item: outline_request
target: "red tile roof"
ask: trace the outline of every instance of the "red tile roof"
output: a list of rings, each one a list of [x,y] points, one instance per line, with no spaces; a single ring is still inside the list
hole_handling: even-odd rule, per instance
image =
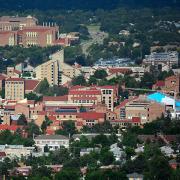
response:
[[[78,118],[82,118],[84,120],[98,120],[100,118],[104,118],[105,116],[105,114],[104,113],[90,112],[85,112],[81,113],[78,113]]]
[[[70,99],[75,100],[97,100],[97,97],[88,97],[82,96],[84,97],[79,96],[81,97],[73,97]]]
[[[48,120],[55,121],[56,121],[56,117],[52,115],[51,115],[47,117],[50,119]]]
[[[125,106],[130,100],[129,99],[125,99],[125,100],[121,102],[118,106],[115,107],[115,109],[118,109]]]
[[[25,90],[30,91],[36,90],[35,89],[38,85],[40,82],[41,81],[35,80],[25,80]]]
[[[136,95],[135,97],[128,99],[126,99],[123,101],[117,106],[114,108],[117,109],[123,107],[129,102],[130,102],[138,98]]]
[[[43,101],[68,101],[68,96],[66,95],[62,96],[45,96],[43,97]]]
[[[46,131],[46,135],[54,135],[55,133],[55,131],[51,129],[47,129]]]
[[[5,80],[6,78],[4,75],[0,74],[0,80]]]
[[[82,88],[86,88],[86,86],[76,85],[77,86],[72,86],[70,90],[81,89]]]
[[[6,79],[6,81],[24,81],[24,79],[20,78],[10,78]]]
[[[15,109],[15,105],[7,105],[3,107],[7,110],[14,110]]]
[[[69,95],[101,95],[101,91],[99,90],[70,90],[69,93]]]
[[[132,117],[132,122],[135,123],[140,123],[141,121],[140,117]]]
[[[163,81],[157,81],[154,85],[157,87],[161,87],[165,86],[165,82]]]
[[[19,128],[21,127],[19,126],[13,125],[1,124],[0,127],[0,131],[6,130],[15,131]]]

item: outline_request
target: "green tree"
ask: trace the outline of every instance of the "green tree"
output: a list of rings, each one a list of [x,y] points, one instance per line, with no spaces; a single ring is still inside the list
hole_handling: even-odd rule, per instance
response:
[[[106,147],[110,145],[110,142],[107,136],[102,134],[100,135],[95,136],[92,140],[92,144],[96,145],[99,144],[103,147]]]
[[[151,179],[154,180],[161,179],[165,180],[169,180],[171,176],[172,171],[170,167],[166,158],[162,156],[154,156],[149,162],[149,167],[148,171],[149,177],[146,177]]]
[[[94,74],[94,77],[98,79],[103,79],[107,77],[108,76],[107,72],[103,69],[99,69],[101,70],[96,70]]]
[[[93,75],[94,76],[90,76],[89,81],[89,85],[96,85],[97,83],[97,78]]]
[[[84,77],[85,76],[80,75],[79,76],[74,78],[72,81],[72,85],[76,86],[74,85],[80,85],[84,86],[88,84],[87,83]]]
[[[71,179],[75,180],[79,180],[80,176],[80,174],[77,170],[71,169],[64,169],[62,170],[58,173],[55,175],[55,180],[73,180]]]
[[[107,165],[109,165],[113,163],[115,159],[114,160],[114,156],[113,153],[107,150],[101,150],[100,156],[100,160],[102,164],[106,166]]]
[[[69,136],[70,135],[71,136],[76,133],[76,129],[74,121],[70,120],[68,121],[64,121],[62,125],[62,131],[61,129],[56,131],[56,134],[59,134]]]
[[[122,171],[118,171],[108,170],[105,171],[97,170],[96,171],[92,171],[88,172],[87,177],[86,175],[86,180],[127,180],[126,174]]]
[[[3,100],[5,97],[5,88],[2,88],[1,92],[0,90],[0,95]]]
[[[32,92],[31,93],[25,94],[25,98],[29,99],[27,100],[31,100],[40,101],[42,98],[42,96],[39,96]]]
[[[126,132],[123,136],[122,144],[125,146],[134,147],[136,147],[137,143],[137,135],[129,132],[127,134]]]
[[[33,122],[28,123],[26,129],[26,130],[28,134],[28,138],[29,137],[33,138],[34,135],[38,135],[42,133],[41,132],[38,126],[32,121]]]
[[[27,121],[25,115],[23,114],[21,114],[18,120],[17,124],[23,126],[27,125]]]
[[[42,130],[44,134],[47,128],[52,122],[47,116],[45,116],[45,120],[43,122],[41,126],[41,130]]]
[[[61,164],[65,163],[65,162],[70,160],[70,154],[68,150],[69,149],[67,149],[63,147],[61,147],[61,148],[55,151],[49,153],[51,154],[49,155],[52,163],[55,164]]]
[[[48,89],[49,89],[49,84],[46,78],[42,81],[41,81],[39,85],[38,84],[37,92],[42,94],[46,94]]]

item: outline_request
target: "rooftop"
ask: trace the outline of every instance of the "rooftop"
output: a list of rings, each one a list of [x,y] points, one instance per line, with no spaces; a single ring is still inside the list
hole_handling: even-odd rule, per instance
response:
[[[62,140],[60,139],[68,140],[69,138],[65,136],[61,135],[40,135],[36,137],[35,136],[35,140],[53,140],[51,139],[58,140]]]

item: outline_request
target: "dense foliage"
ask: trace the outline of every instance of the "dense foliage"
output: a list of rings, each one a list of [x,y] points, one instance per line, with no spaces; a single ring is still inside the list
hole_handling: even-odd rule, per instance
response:
[[[153,0],[145,0],[147,1],[141,0],[98,0],[100,1],[92,0],[86,0],[88,1],[80,0],[75,0],[77,1],[71,0],[67,0],[69,1],[63,0],[56,1],[54,0],[45,0],[47,1],[41,0],[36,0],[32,2],[31,0],[20,0],[16,3],[13,3],[13,0],[2,0],[0,1],[1,7],[1,9],[11,9],[15,10],[30,9],[40,9],[42,10],[53,9],[99,9],[97,8],[111,9],[119,6],[138,7],[145,7],[143,6],[152,7],[172,6],[179,6],[179,1],[169,0],[157,0],[159,1]]]

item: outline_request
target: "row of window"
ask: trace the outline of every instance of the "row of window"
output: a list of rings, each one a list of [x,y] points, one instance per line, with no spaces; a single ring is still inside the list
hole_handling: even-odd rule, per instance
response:
[[[24,82],[22,81],[17,81],[19,82],[15,81],[16,82],[10,81],[6,81],[6,84],[14,84],[12,85],[17,84],[24,84]]]
[[[112,90],[103,90],[103,94],[112,94]]]
[[[94,101],[92,100],[73,100],[73,103],[94,103]]]

